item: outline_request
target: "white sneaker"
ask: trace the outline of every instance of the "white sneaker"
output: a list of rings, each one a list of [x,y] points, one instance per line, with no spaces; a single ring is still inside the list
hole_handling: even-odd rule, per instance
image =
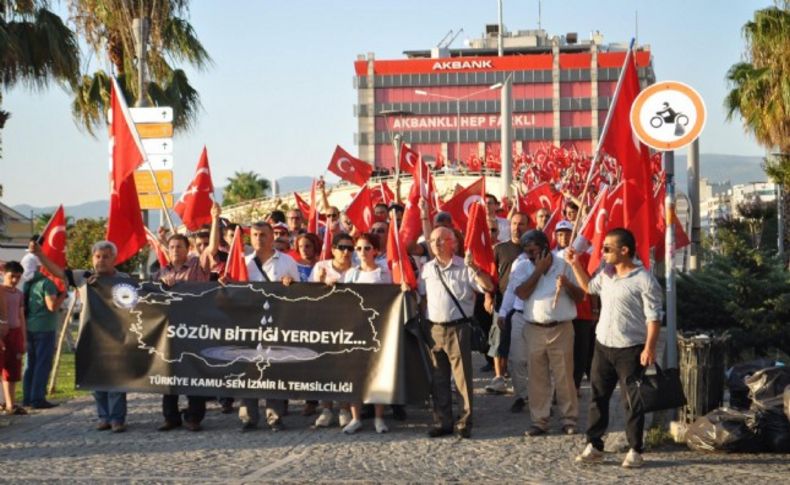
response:
[[[575,463],[586,463],[584,464],[598,463],[602,462],[604,457],[604,453],[598,450],[589,442],[586,447],[582,453],[575,458]]]
[[[339,412],[339,417],[338,419],[340,427],[344,428],[352,421],[352,417],[350,411],[345,409],[341,409]]]
[[[377,433],[381,434],[386,433],[390,430],[389,429],[386,423],[383,418],[378,418],[377,416],[374,420],[374,422],[375,428]]]
[[[641,454],[630,448],[622,464],[622,468],[638,468],[642,466],[644,462]]]
[[[352,419],[347,425],[343,427],[342,431],[346,434],[353,434],[357,432],[362,426],[361,420],[356,419]]]
[[[494,394],[503,394],[507,392],[507,386],[505,378],[501,376],[498,376],[493,378],[489,384],[485,386],[485,390],[489,393]]]
[[[330,427],[334,421],[334,415],[331,409],[324,408],[318,417],[315,422],[315,427]]]

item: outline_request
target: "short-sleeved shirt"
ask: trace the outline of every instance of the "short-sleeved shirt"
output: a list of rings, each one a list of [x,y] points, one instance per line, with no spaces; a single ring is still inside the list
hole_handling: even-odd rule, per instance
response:
[[[524,300],[523,309],[524,319],[529,322],[546,323],[568,321],[574,319],[577,314],[575,304],[566,290],[561,290],[555,306],[554,303],[557,278],[564,275],[573,285],[578,285],[572,269],[567,262],[553,255],[551,264],[547,272],[539,278],[534,289],[528,298]],[[535,265],[530,262],[519,267],[523,269],[524,276],[523,282],[530,278],[535,270]],[[512,280],[522,279],[513,274]]]
[[[466,317],[472,317],[476,296],[475,292],[481,292],[485,291],[475,282],[475,273],[466,265],[461,257],[455,255],[447,266],[442,267],[435,257],[423,267],[419,282],[419,293],[427,298],[427,317],[431,322],[444,323],[464,318],[442,283],[437,272],[437,268],[451,291],[459,303]]]
[[[46,305],[45,296],[55,297],[58,293],[57,288],[53,282],[38,271],[24,285],[25,298],[28,310],[26,317],[27,331],[32,332],[48,332],[56,330],[58,321],[57,316],[57,312],[50,311]]]
[[[3,287],[0,291],[4,291],[5,295],[7,311],[7,322],[10,329],[20,328],[21,324],[20,317],[20,312],[23,308],[24,296],[23,292],[15,288],[9,288]]]
[[[310,281],[310,276],[312,272],[313,265],[307,264],[297,263],[297,269],[299,273],[299,282],[306,282]]]
[[[494,255],[498,273],[498,287],[500,294],[504,294],[508,284],[511,267],[513,263],[523,251],[521,245],[510,240],[500,243],[494,246]]]
[[[588,293],[601,296],[601,312],[596,331],[596,340],[606,347],[622,348],[645,344],[647,337],[647,322],[661,320],[662,298],[661,289],[654,276],[642,266],[638,266],[626,275],[618,276],[612,268],[606,268],[595,276],[588,285]]]
[[[334,268],[331,258],[317,262],[313,268],[308,281],[315,282],[321,282],[319,275],[321,269],[325,270],[325,281],[323,282],[330,284],[342,281],[346,271],[339,271]]]
[[[264,273],[261,272],[255,260],[257,254],[253,253],[245,257],[250,282],[251,281],[266,281],[277,282],[281,281],[283,277],[288,276],[294,281],[300,281],[299,271],[295,260],[287,254],[274,250],[273,255],[266,261],[260,263]]]
[[[204,282],[210,280],[210,271],[206,271],[201,264],[200,257],[192,255],[188,257],[184,264],[178,267],[174,267],[172,263],[159,270],[154,279],[161,280],[170,275],[174,275],[175,282]]]
[[[345,272],[342,282],[346,283],[381,283],[385,284],[392,283],[392,276],[388,270],[379,266],[375,270],[369,271],[365,271],[358,267],[353,267]]]

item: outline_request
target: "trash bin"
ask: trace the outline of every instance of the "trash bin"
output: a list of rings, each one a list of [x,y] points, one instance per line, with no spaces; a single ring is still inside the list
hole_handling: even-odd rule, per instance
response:
[[[722,405],[724,395],[725,373],[725,359],[729,335],[716,335],[709,333],[678,332],[678,349],[680,377],[687,400],[687,404],[681,410],[680,420],[688,424],[692,423],[698,418],[703,416]]]

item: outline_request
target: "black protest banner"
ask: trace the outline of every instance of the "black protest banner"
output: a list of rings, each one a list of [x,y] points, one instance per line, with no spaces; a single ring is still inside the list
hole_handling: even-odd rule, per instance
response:
[[[402,293],[396,285],[353,284],[330,287],[318,284],[251,283],[222,286],[215,283],[181,283],[168,288],[156,283],[117,278],[103,278],[85,289],[86,299],[76,357],[76,381],[78,388],[215,396],[260,397],[357,401],[387,404],[424,400],[429,390],[428,368],[416,321],[416,304],[412,294]]]

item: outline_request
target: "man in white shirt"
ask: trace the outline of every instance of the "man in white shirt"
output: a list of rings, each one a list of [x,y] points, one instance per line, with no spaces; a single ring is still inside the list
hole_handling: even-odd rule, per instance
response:
[[[438,227],[431,232],[430,238],[431,250],[436,257],[423,267],[419,283],[419,290],[426,300],[426,317],[431,326],[428,344],[431,348],[431,359],[433,371],[433,396],[435,425],[429,432],[429,437],[439,437],[453,433],[452,394],[450,384],[451,373],[454,378],[457,389],[463,400],[463,406],[454,430],[461,439],[471,437],[472,415],[472,396],[473,390],[471,352],[471,329],[468,317],[473,316],[475,292],[493,291],[494,286],[490,278],[472,263],[471,254],[467,255],[466,260],[454,255],[457,242],[453,231],[444,227]]]
[[[288,255],[274,249],[273,227],[267,222],[257,222],[251,225],[250,238],[254,252],[246,257],[249,280],[255,282],[281,282],[286,286],[295,281],[299,281],[299,272],[295,261]],[[243,398],[239,411],[239,416],[243,424],[242,431],[256,429],[260,416],[257,398]],[[283,429],[282,417],[285,413],[287,401],[283,399],[265,399],[267,425],[275,432]]]
[[[527,433],[531,437],[545,434],[548,430],[552,398],[552,380],[555,388],[563,434],[574,434],[578,413],[578,402],[573,377],[573,327],[571,322],[576,316],[576,302],[583,298],[583,292],[577,285],[573,271],[568,263],[554,256],[549,249],[549,240],[541,230],[531,230],[523,235],[521,241],[527,260],[515,265],[510,277],[509,290],[524,303],[522,309],[513,315],[513,332],[511,336],[511,360],[525,359],[527,363],[527,389],[532,426]],[[514,373],[523,368],[523,364],[513,366]]]

